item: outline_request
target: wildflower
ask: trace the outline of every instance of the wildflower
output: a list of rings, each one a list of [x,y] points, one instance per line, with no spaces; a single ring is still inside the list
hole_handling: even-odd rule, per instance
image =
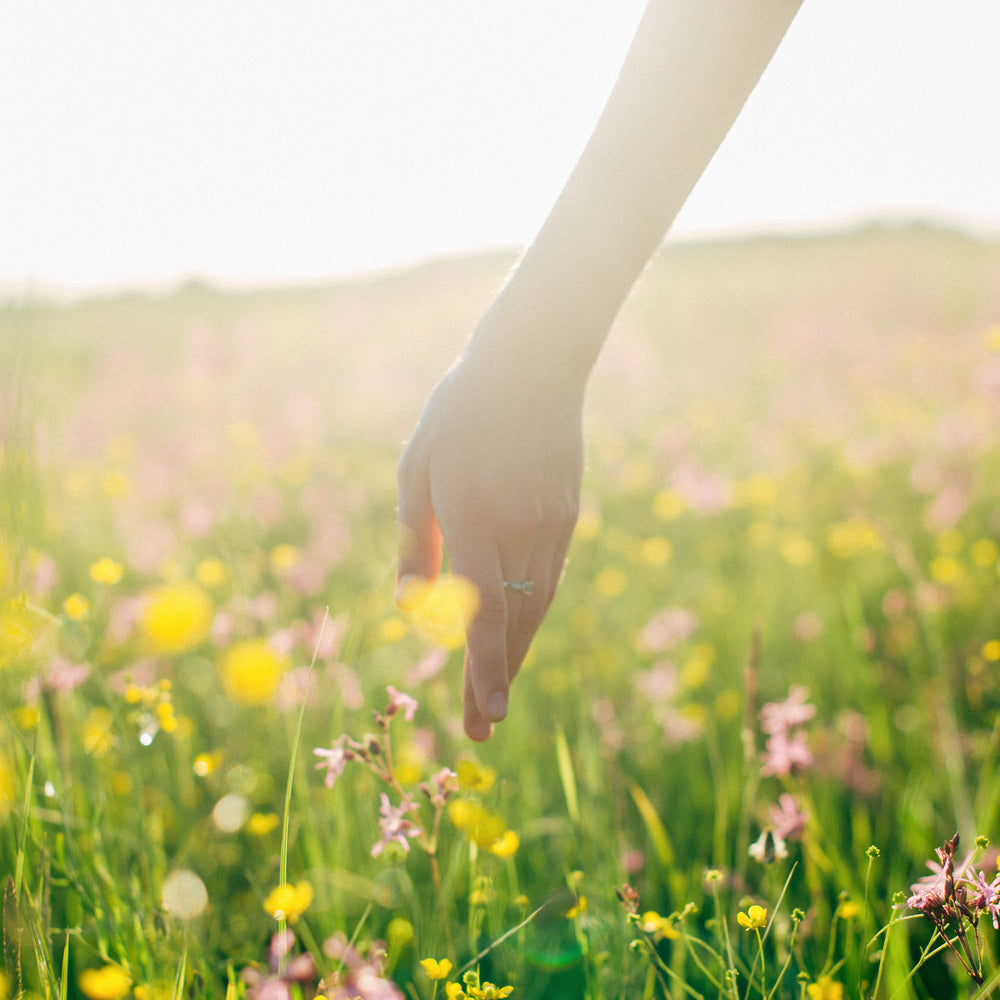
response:
[[[774,735],[803,725],[815,716],[816,707],[806,702],[809,690],[800,686],[793,686],[784,702],[764,704],[760,712],[761,728],[766,734]]]
[[[756,842],[748,848],[748,855],[760,863],[766,865],[788,856],[787,847],[783,838],[779,836],[776,832],[766,828],[761,834]]]
[[[982,913],[986,913],[990,916],[995,929],[1000,929],[1000,876],[988,883],[983,872],[979,871],[971,877],[966,877],[963,881],[966,888],[976,893],[968,899],[968,905]]]
[[[460,576],[444,574],[435,582],[408,575],[402,578],[397,589],[397,602],[420,632],[437,645],[450,649],[457,648],[463,643],[465,624],[473,619],[479,607],[480,599],[478,591],[472,582]]]
[[[222,655],[221,670],[226,691],[233,699],[248,705],[265,705],[271,700],[286,669],[287,661],[274,650],[265,639],[250,639],[235,643]]]
[[[108,557],[102,557],[88,566],[88,574],[93,582],[108,586],[112,586],[121,580],[124,570],[122,564],[115,561]]]
[[[206,558],[198,563],[195,569],[195,577],[202,586],[211,589],[219,587],[228,580],[228,571],[224,563],[215,558]]]
[[[662,611],[652,618],[643,629],[639,637],[639,644],[644,651],[658,653],[670,648],[689,636],[698,627],[698,618],[691,612],[682,608],[669,608]]]
[[[180,653],[198,646],[207,636],[211,625],[213,612],[212,603],[208,596],[198,585],[188,582],[180,582],[161,586],[152,591],[144,602],[140,615],[140,625],[147,640],[158,651],[164,653]]]
[[[662,916],[655,911],[646,911],[639,919],[638,927],[657,940],[664,939],[675,940],[681,937],[680,933],[674,926],[670,918]]]
[[[436,960],[432,958],[422,959],[420,963],[430,980],[435,981],[446,979],[452,969],[452,965],[451,961],[447,959]]]
[[[318,770],[326,770],[324,785],[331,790],[336,780],[343,772],[347,762],[352,756],[351,752],[345,748],[344,742],[346,738],[342,737],[329,748],[317,748],[313,750],[314,755],[322,759],[314,766]]]
[[[566,912],[566,917],[569,921],[577,918],[583,914],[588,908],[588,900],[585,895],[581,895],[577,899],[573,906]]]
[[[507,830],[499,838],[490,845],[489,849],[492,854],[502,859],[512,857],[516,852],[520,845],[520,840],[518,835],[515,831]]]
[[[309,906],[313,899],[313,890],[311,884],[306,881],[300,881],[296,886],[287,883],[277,886],[269,895],[264,902],[263,909],[276,920],[286,919],[293,924],[298,918]]]
[[[82,684],[89,676],[91,672],[90,666],[85,663],[75,663],[60,658],[52,661],[47,668],[45,678],[45,686],[51,690],[63,694],[70,693]]]
[[[385,713],[387,718],[391,718],[396,712],[402,710],[404,714],[404,719],[408,722],[412,720],[418,706],[418,702],[408,695],[399,691],[391,685],[387,687],[387,691],[390,697],[390,701]]]
[[[471,760],[461,760],[457,766],[457,775],[459,787],[464,791],[471,791],[481,793],[488,792],[494,785],[496,778],[496,771],[489,767],[482,767]]]
[[[13,809],[15,792],[15,782],[13,766],[5,753],[0,749],[0,828],[4,823]]]
[[[759,905],[755,904],[750,906],[746,912],[739,912],[737,916],[737,923],[748,932],[752,930],[759,930],[766,927],[768,913],[767,909]]]
[[[82,621],[88,616],[90,609],[90,602],[84,595],[77,593],[72,593],[63,602],[63,610],[67,617],[75,621]]]
[[[812,765],[814,759],[808,747],[806,734],[800,731],[792,734],[780,732],[770,736],[765,745],[765,758],[761,768],[761,774],[765,776],[788,776],[796,767],[806,769]]]
[[[280,820],[276,813],[258,813],[251,814],[245,829],[253,836],[263,837],[275,830],[279,824]]]
[[[80,973],[78,983],[81,992],[91,1000],[121,1000],[129,994],[131,986],[131,979],[120,965],[108,964],[98,969],[87,969]]]
[[[810,984],[806,987],[806,992],[810,1000],[843,1000],[844,996],[844,988],[842,984],[834,981],[828,976],[823,976],[814,983]]]
[[[839,904],[836,912],[839,917],[844,920],[851,920],[857,917],[861,912],[861,905],[852,900],[846,899]]]
[[[109,709],[102,707],[94,707],[88,714],[83,727],[83,746],[86,752],[95,758],[103,756],[112,747],[114,740],[111,731],[113,723],[113,715]]]
[[[407,854],[409,850],[408,838],[416,837],[420,832],[419,828],[405,818],[408,813],[418,809],[417,805],[408,796],[404,796],[398,807],[393,807],[387,794],[382,792],[381,799],[379,826],[382,834],[382,839],[371,848],[371,857],[378,857],[390,843],[397,843]]]
[[[787,776],[797,767],[806,768],[812,765],[813,757],[808,747],[805,733],[798,728],[810,720],[816,712],[815,707],[807,702],[808,693],[805,688],[798,686],[792,688],[784,702],[765,704],[760,712],[761,728],[768,736],[765,747],[765,757],[761,769],[762,775]]]
[[[796,838],[802,833],[809,815],[800,808],[797,799],[789,793],[781,793],[778,799],[778,805],[770,808],[770,817],[774,825],[776,836],[784,840]]]
[[[422,790],[429,797],[432,804],[437,808],[442,808],[451,795],[458,789],[459,785],[456,773],[448,768],[443,768],[431,777],[429,784],[420,786]]]
[[[35,617],[29,609],[27,599],[22,597],[9,600],[0,605],[0,667],[5,666],[29,650],[35,639]]]

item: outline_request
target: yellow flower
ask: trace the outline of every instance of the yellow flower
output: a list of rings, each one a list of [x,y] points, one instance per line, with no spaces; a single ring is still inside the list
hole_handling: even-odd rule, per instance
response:
[[[90,602],[86,597],[78,593],[73,593],[66,598],[63,602],[63,609],[66,615],[71,619],[77,621],[81,621],[85,619],[89,613],[90,607]]]
[[[982,647],[981,652],[982,657],[987,661],[993,663],[1000,661],[1000,640],[988,640]]]
[[[195,577],[200,584],[207,588],[215,588],[225,583],[228,577],[228,570],[220,560],[213,558],[207,558],[198,563],[195,570]]]
[[[313,890],[311,884],[306,881],[300,881],[297,885],[285,884],[277,886],[263,903],[265,911],[278,921],[283,918],[294,923],[302,913],[306,910],[313,900]]]
[[[584,895],[580,895],[575,904],[566,912],[566,918],[572,920],[578,917],[588,909],[588,898]]]
[[[251,815],[246,828],[249,833],[254,836],[265,836],[278,827],[280,821],[278,815],[274,813],[255,813]]]
[[[850,900],[844,900],[838,905],[837,914],[842,920],[850,920],[856,918],[861,912],[861,906],[857,902]]]
[[[279,575],[289,572],[299,560],[299,553],[297,548],[289,544],[279,544],[272,549],[269,556],[269,561],[272,572]]]
[[[195,759],[193,765],[193,769],[195,774],[200,777],[205,777],[213,773],[221,765],[223,754],[218,751],[213,752],[200,753]]]
[[[446,985],[445,989],[445,993],[447,1000],[463,1000],[466,996],[460,984],[456,982],[451,982]]]
[[[28,607],[26,598],[22,597],[9,600],[0,606],[0,667],[7,665],[30,648],[35,637],[33,616]]]
[[[884,548],[881,537],[875,527],[865,519],[858,516],[832,524],[826,529],[826,544],[829,551],[839,559],[849,560],[867,552],[879,551]]]
[[[761,929],[766,926],[768,913],[766,908],[755,904],[749,907],[747,911],[738,913],[737,917],[737,921],[741,927],[748,931]]]
[[[81,992],[91,1000],[121,1000],[129,994],[131,986],[131,979],[119,965],[109,964],[99,969],[88,969],[81,972],[78,981]]]
[[[224,652],[221,661],[221,668],[224,685],[229,696],[239,702],[250,705],[263,705],[271,701],[288,663],[266,640],[253,639],[237,642]]]
[[[109,709],[101,707],[95,707],[89,712],[83,727],[82,740],[85,751],[93,757],[101,757],[110,749],[114,741],[111,732],[114,717]]]
[[[465,626],[475,615],[479,607],[479,593],[472,582],[460,576],[444,574],[434,583],[417,577],[405,577],[401,580],[397,598],[399,606],[408,616],[415,627],[429,640],[448,649],[458,648],[464,642]]]
[[[464,791],[472,791],[482,793],[488,792],[492,788],[496,778],[496,770],[489,767],[481,767],[473,761],[467,759],[457,762],[456,773],[460,788]]]
[[[179,653],[197,646],[207,637],[212,620],[213,610],[211,601],[206,593],[196,584],[189,582],[180,582],[160,586],[149,595],[142,610],[140,622],[146,638],[157,651],[165,653]]]
[[[15,786],[13,767],[7,755],[0,751],[0,826],[2,826],[10,814],[14,806]]]
[[[489,849],[492,854],[502,859],[512,857],[518,849],[520,844],[520,840],[518,834],[512,830],[506,830],[499,838],[490,845]]]
[[[123,575],[123,565],[107,557],[102,557],[90,565],[88,570],[91,580],[96,583],[110,586],[119,582]]]
[[[837,982],[832,981],[830,977],[824,975],[818,981],[807,986],[807,994],[810,1000],[843,1000],[844,996],[844,988],[842,984]]]
[[[120,499],[128,495],[131,489],[131,481],[128,475],[121,469],[108,469],[101,478],[101,489],[106,496],[112,499]]]
[[[420,963],[429,979],[435,981],[446,979],[452,968],[452,962],[446,958],[439,960],[431,958],[422,959]]]
[[[490,982],[484,982],[480,987],[472,986],[469,987],[469,996],[478,1000],[500,1000],[509,996],[513,991],[513,987],[509,986],[499,987]]]
[[[668,917],[664,917],[654,911],[647,911],[640,917],[639,926],[642,930],[658,939],[663,938],[674,940],[681,936]]]

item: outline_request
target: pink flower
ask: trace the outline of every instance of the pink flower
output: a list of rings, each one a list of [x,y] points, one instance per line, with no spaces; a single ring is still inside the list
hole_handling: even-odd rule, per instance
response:
[[[386,717],[391,718],[397,711],[402,710],[406,721],[412,721],[418,705],[417,701],[408,695],[399,691],[394,687],[390,685],[387,689],[390,699],[386,712]]]
[[[805,702],[809,691],[800,685],[791,688],[785,701],[780,703],[766,703],[760,711],[761,728],[765,733],[773,735],[804,724],[813,718],[816,710],[814,706]]]
[[[378,857],[390,843],[397,843],[407,854],[409,850],[408,838],[416,837],[421,831],[406,818],[407,814],[417,809],[417,804],[411,801],[408,795],[404,796],[398,807],[393,807],[387,794],[383,792],[380,797],[381,801],[379,826],[382,834],[382,839],[371,848],[371,857]]]
[[[691,635],[698,626],[698,618],[691,612],[682,608],[669,608],[662,611],[649,621],[640,634],[639,639],[640,646],[646,651],[656,653],[665,650]]]
[[[813,764],[813,756],[807,745],[806,734],[801,731],[790,733],[784,729],[768,738],[765,748],[765,759],[761,768],[761,774],[765,776],[788,776],[796,766],[805,769]]]
[[[50,665],[46,674],[45,683],[51,690],[64,694],[73,691],[78,687],[89,677],[91,670],[89,665],[85,663],[75,663],[62,659],[56,659]]]
[[[777,836],[785,840],[796,838],[802,833],[809,815],[800,809],[797,799],[792,794],[782,793],[779,797],[777,806],[771,807],[770,816]]]
[[[346,763],[351,757],[344,745],[344,736],[337,741],[336,740],[330,749],[316,747],[313,751],[314,755],[321,758],[320,762],[315,765],[317,770],[326,770],[324,785],[331,790],[337,778],[343,773]]]

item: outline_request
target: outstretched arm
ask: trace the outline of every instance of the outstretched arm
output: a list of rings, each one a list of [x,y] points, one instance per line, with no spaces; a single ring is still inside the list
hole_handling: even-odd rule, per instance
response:
[[[555,594],[577,513],[582,465],[581,420],[585,385],[616,313],[743,106],[800,6],[801,0],[650,0],[604,111],[580,159],[544,225],[459,358],[432,393],[399,465],[400,579],[404,591],[407,577],[435,578],[440,568],[443,544],[448,547],[453,571],[469,578],[480,592],[480,609],[468,626],[463,703],[465,731],[472,739],[486,739],[507,711],[508,689]],[[502,581],[534,581],[531,595],[505,588]]]

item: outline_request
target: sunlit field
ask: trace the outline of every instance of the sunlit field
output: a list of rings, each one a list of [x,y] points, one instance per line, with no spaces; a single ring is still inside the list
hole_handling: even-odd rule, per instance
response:
[[[463,343],[513,261],[504,255],[439,262],[394,275],[316,287],[225,291],[195,282],[168,292],[62,304],[18,300],[0,308],[0,871],[4,884],[0,998],[450,1000],[473,998],[812,1000],[987,997],[1000,988],[1000,878],[1000,596],[1000,246],[916,227],[816,238],[672,246],[656,259],[622,313],[591,383],[583,505],[562,588],[512,691],[510,716],[485,745],[461,734],[461,646],[448,621],[449,583],[408,614],[395,607],[395,461],[429,390]]]

